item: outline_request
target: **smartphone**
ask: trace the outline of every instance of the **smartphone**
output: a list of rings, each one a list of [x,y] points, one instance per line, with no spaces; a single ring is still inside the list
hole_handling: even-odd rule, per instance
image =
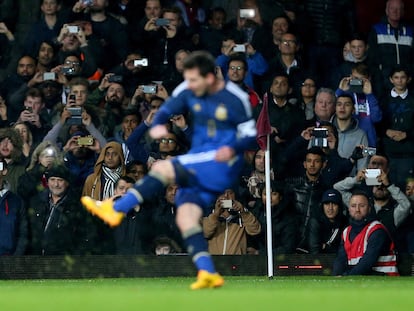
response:
[[[43,74],[43,81],[54,80],[56,79],[56,74],[53,72],[46,72],[44,73]]]
[[[4,162],[2,161],[0,161],[0,171],[3,171],[4,169]]]
[[[240,18],[254,18],[255,16],[255,10],[253,9],[241,9],[240,8],[239,13]]]
[[[92,146],[94,142],[94,138],[91,136],[87,136],[83,137],[79,137],[77,141],[78,146]]]
[[[121,75],[113,75],[108,78],[108,82],[115,83],[122,83],[123,81],[123,76]]]
[[[134,66],[136,67],[140,66],[144,66],[144,67],[148,66],[148,60],[147,58],[144,58],[140,59],[134,60]]]
[[[144,85],[143,84],[142,89],[145,94],[156,94],[157,92],[157,86],[155,85]]]
[[[25,107],[25,111],[26,110],[31,113],[33,112],[33,108],[31,107]]]
[[[68,25],[67,28],[69,32],[69,33],[74,34],[78,33],[79,32],[79,28],[78,26]]]
[[[377,179],[377,177],[381,174],[381,170],[379,169],[366,169],[365,178],[366,185],[370,186],[381,185],[381,181],[380,183]]]
[[[157,18],[159,19],[155,20],[155,25],[158,26],[165,26],[169,25],[170,22],[169,19],[161,18]]]
[[[93,4],[93,0],[82,0],[82,4],[84,4],[86,6],[92,6]]]
[[[71,113],[71,117],[66,120],[66,124],[71,125],[81,125],[82,123],[82,108],[80,107],[68,107],[67,110]]]
[[[233,47],[233,51],[236,52],[244,52],[242,53],[246,52],[246,48],[244,44],[237,44]]]

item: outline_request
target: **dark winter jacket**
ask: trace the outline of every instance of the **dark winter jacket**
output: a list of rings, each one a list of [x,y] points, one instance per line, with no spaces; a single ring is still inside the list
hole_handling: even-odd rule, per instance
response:
[[[0,255],[23,255],[25,252],[28,240],[27,216],[25,207],[20,197],[13,193],[7,190],[2,195],[0,198]]]
[[[83,232],[85,226],[85,217],[84,210],[80,203],[79,194],[69,191],[57,204],[52,206],[49,202],[50,198],[50,194],[49,190],[45,190],[32,198],[30,201],[29,216],[31,235],[31,248],[30,253],[34,255],[59,255],[74,254],[78,253],[78,249],[86,238]]]

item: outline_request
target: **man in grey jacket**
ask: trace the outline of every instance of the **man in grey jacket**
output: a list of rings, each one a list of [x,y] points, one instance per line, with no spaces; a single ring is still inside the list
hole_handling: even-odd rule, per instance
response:
[[[377,218],[383,223],[390,233],[393,239],[395,240],[398,229],[409,214],[411,206],[409,200],[403,192],[389,180],[388,175],[389,171],[388,160],[385,156],[380,155],[376,155],[371,158],[367,169],[360,170],[355,177],[348,177],[334,185],[334,189],[337,189],[341,193],[344,204],[348,205],[353,189],[360,187],[366,187],[374,203],[374,208]],[[370,186],[366,184],[369,176],[367,178],[367,171],[377,168],[380,172],[376,179],[375,185]]]

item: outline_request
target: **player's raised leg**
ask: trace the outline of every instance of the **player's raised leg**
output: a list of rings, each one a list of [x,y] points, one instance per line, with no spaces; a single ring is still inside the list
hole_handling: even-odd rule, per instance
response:
[[[113,200],[112,198],[101,201],[95,200],[88,196],[81,197],[81,202],[90,213],[100,218],[106,223],[111,226],[116,226],[120,224],[125,214],[136,206],[142,204],[146,199],[157,196],[161,194],[165,186],[174,181],[175,174],[173,166],[169,160],[165,160],[163,161],[155,162],[150,172],[142,179],[135,184],[133,188],[129,189],[127,193],[119,199]]]

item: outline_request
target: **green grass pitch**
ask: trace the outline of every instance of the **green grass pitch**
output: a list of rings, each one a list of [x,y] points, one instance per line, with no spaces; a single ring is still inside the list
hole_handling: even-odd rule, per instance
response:
[[[365,310],[412,310],[414,305],[414,279],[410,277],[313,277],[309,276],[297,277],[276,277],[272,280],[264,277],[225,277],[226,282],[223,288],[193,291],[188,288],[194,278],[141,278],[74,280],[6,280],[0,281],[0,310],[15,311],[21,310],[30,311],[40,310],[45,311],[52,310],[61,311],[70,310],[74,311],[93,310],[143,310],[147,311],[158,310],[200,310],[217,311],[221,310],[232,311],[247,310],[251,311],[262,310],[307,310],[344,310],[348,311]]]

